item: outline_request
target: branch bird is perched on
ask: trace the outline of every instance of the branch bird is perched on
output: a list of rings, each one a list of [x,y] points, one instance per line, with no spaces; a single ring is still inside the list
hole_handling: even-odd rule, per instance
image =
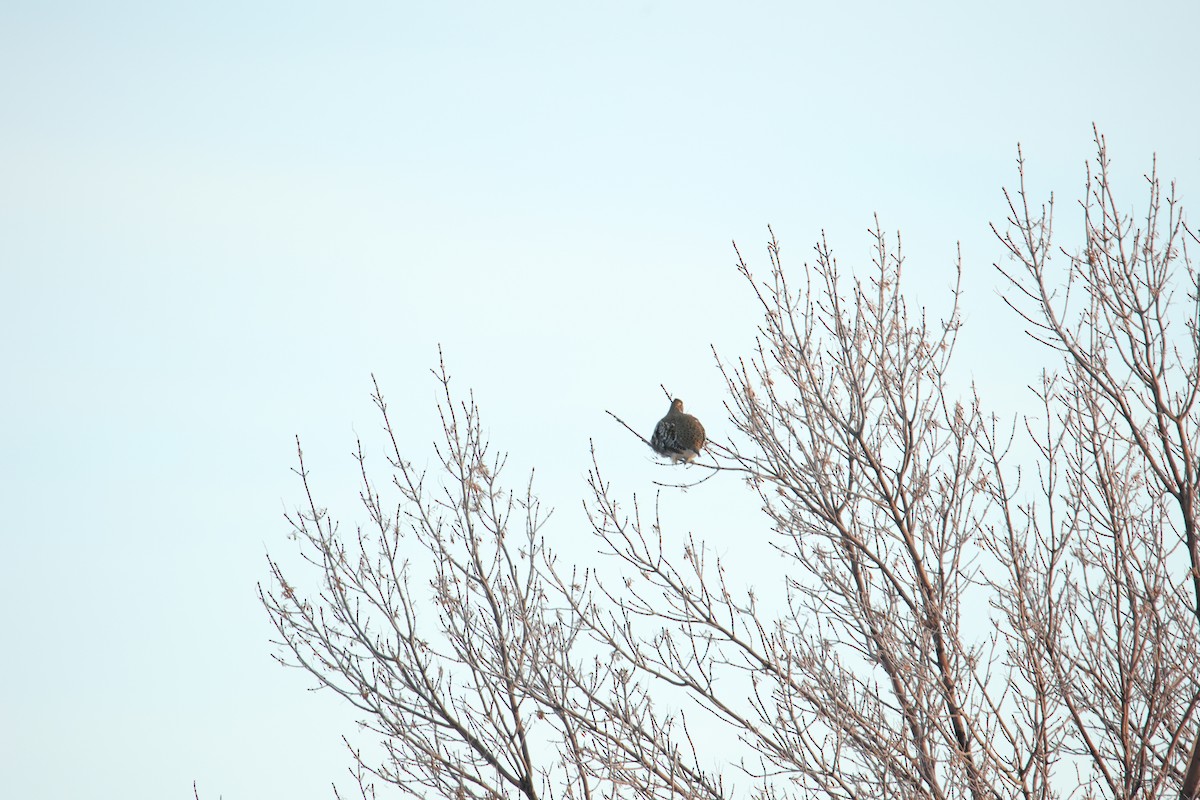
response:
[[[651,445],[658,454],[670,458],[676,463],[681,461],[690,462],[697,458],[706,441],[704,428],[697,418],[684,412],[682,399],[674,399],[667,414],[657,423],[650,441]]]

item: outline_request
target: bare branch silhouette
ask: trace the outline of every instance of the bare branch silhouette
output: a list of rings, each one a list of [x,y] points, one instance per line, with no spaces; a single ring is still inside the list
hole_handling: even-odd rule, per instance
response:
[[[785,268],[779,241],[768,227],[767,268],[757,273],[734,244],[737,267],[761,316],[752,352],[715,361],[726,383],[727,429],[704,447],[701,480],[625,488],[623,471],[591,452],[583,521],[550,529],[530,476],[510,483],[505,457],[486,438],[476,402],[455,392],[443,359],[434,373],[442,397],[430,471],[413,467],[377,382],[371,396],[382,423],[385,458],[377,464],[358,443],[360,524],[343,530],[317,498],[318,484],[296,439],[301,508],[288,517],[303,560],[320,581],[307,589],[274,557],[260,596],[273,624],[280,663],[303,669],[358,711],[374,750],[347,743],[360,796],[374,798],[374,780],[420,798],[563,800],[781,800],[798,797],[954,800],[1195,797],[1200,779],[1200,526],[1200,278],[1187,250],[1197,242],[1174,192],[1149,171],[1145,212],[1131,218],[1116,199],[1105,141],[1096,133],[1097,158],[1086,173],[1081,242],[1064,248],[1053,237],[1053,197],[1043,206],[1028,196],[1021,150],[1006,222],[993,228],[1007,259],[998,266],[1015,325],[1043,344],[1048,363],[1030,375],[1035,403],[1019,420],[999,420],[973,386],[955,387],[952,369],[961,323],[961,253],[940,316],[912,304],[902,287],[905,259],[900,236],[871,226],[869,267],[847,271],[822,233],[807,264]],[[739,477],[724,490],[750,492],[763,514],[714,542],[671,525],[672,489],[691,488],[722,473]],[[547,542],[590,542],[594,557],[573,565]],[[608,410],[609,416],[653,450],[638,430]]]

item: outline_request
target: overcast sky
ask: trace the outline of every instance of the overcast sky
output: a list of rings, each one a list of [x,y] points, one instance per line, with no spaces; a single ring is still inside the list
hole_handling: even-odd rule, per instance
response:
[[[13,798],[187,798],[196,779],[205,798],[327,798],[348,763],[339,737],[355,735],[352,717],[333,695],[305,692],[312,680],[274,664],[255,583],[268,577],[265,554],[291,554],[283,512],[298,503],[293,436],[301,434],[319,492],[348,528],[358,513],[350,453],[356,434],[378,445],[369,375],[379,377],[412,460],[425,464],[436,429],[434,367],[440,342],[459,390],[474,389],[495,447],[511,452],[510,479],[519,486],[535,465],[543,501],[559,509],[546,536],[588,556],[582,510],[590,438],[619,491],[646,493],[665,468],[602,412],[607,408],[648,431],[666,409],[660,383],[684,399],[717,439],[727,426],[711,347],[730,359],[747,352],[755,333],[756,303],[735,270],[731,239],[763,273],[768,223],[797,269],[825,229],[846,271],[868,267],[872,214],[904,238],[913,301],[942,310],[961,241],[967,290],[958,379],[977,382],[997,408],[1012,414],[1039,368],[997,295],[1000,251],[987,226],[1004,218],[1002,187],[1014,185],[1016,145],[1022,143],[1035,194],[1057,193],[1063,245],[1078,247],[1078,199],[1095,122],[1107,137],[1130,211],[1143,201],[1141,178],[1154,154],[1187,199],[1200,195],[1200,6],[1193,2],[820,3],[232,3],[5,3],[0,6],[0,528],[0,793]],[[664,500],[665,512],[720,552],[766,526],[738,483],[716,481]]]

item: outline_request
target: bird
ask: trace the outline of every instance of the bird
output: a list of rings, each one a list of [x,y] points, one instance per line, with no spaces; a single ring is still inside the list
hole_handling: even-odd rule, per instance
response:
[[[671,405],[666,415],[656,425],[650,441],[651,446],[659,455],[671,458],[674,463],[691,462],[698,457],[706,441],[704,427],[695,416],[683,412],[683,400],[677,398],[672,400]]]

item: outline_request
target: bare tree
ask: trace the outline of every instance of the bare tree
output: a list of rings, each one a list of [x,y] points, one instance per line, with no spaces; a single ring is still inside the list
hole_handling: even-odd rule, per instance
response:
[[[366,522],[347,535],[319,504],[301,452],[297,456],[307,503],[290,519],[303,553],[323,578],[319,592],[309,600],[272,560],[273,585],[260,590],[286,664],[302,667],[354,705],[381,748],[372,755],[351,746],[359,792],[367,798],[380,780],[415,795],[454,798],[896,797],[909,798],[1195,797],[1193,744],[1200,721],[1200,545],[1197,541],[1196,391],[1200,374],[1199,291],[1181,208],[1150,173],[1148,211],[1134,223],[1116,203],[1104,140],[1097,135],[1098,160],[1088,172],[1082,247],[1073,252],[1052,243],[1052,205],[1034,210],[1025,192],[1023,159],[1007,225],[995,229],[1010,258],[999,267],[1019,318],[1056,359],[1035,387],[1039,405],[1016,425],[996,419],[973,392],[955,393],[949,374],[960,324],[957,282],[943,320],[931,321],[904,299],[902,244],[875,224],[868,277],[845,278],[824,238],[797,274],[785,270],[772,233],[769,272],[760,278],[739,254],[738,265],[763,313],[756,350],[741,360],[717,360],[728,387],[729,438],[709,446],[717,478],[742,481],[761,501],[781,570],[777,584],[745,588],[699,538],[674,534],[658,513],[612,489],[594,452],[587,507],[599,558],[585,567],[564,563],[547,546],[532,477],[516,491],[503,482],[505,460],[484,440],[475,401],[456,399],[444,365],[435,373],[443,389],[436,470],[423,475],[403,455],[381,391],[374,389],[390,455],[379,469],[357,448]],[[1026,449],[1033,463],[1011,464]]]
[[[1130,217],[1117,202],[1105,140],[1096,133],[1097,160],[1089,169],[1082,208],[1084,241],[1079,252],[1053,246],[1053,202],[1033,209],[1025,190],[1023,160],[1019,158],[1020,189],[1009,195],[1009,229],[997,233],[1017,267],[1000,269],[1013,287],[1011,302],[1035,337],[1062,355],[1060,373],[1044,379],[1040,392],[1047,427],[1033,437],[1041,449],[1041,499],[1006,509],[1006,560],[1012,579],[1000,594],[1035,685],[1044,685],[1047,736],[1084,761],[1089,779],[1112,797],[1158,797],[1182,783],[1188,748],[1199,726],[1200,543],[1197,538],[1197,394],[1200,378],[1200,286],[1186,246],[1197,237],[1186,225],[1173,183],[1165,193],[1154,168],[1146,177],[1149,198],[1142,216]],[[1180,792],[1186,799],[1196,796],[1195,777]]]
[[[322,590],[315,600],[303,599],[272,560],[273,590],[259,589],[287,656],[281,662],[306,669],[363,713],[362,727],[379,736],[384,751],[376,761],[350,745],[357,785],[365,798],[372,778],[391,783],[412,794],[457,798],[610,797],[633,791],[644,797],[723,797],[719,781],[682,756],[671,718],[656,717],[646,691],[622,661],[576,642],[585,629],[580,618],[554,600],[543,574],[556,566],[539,533],[545,521],[530,480],[519,494],[500,483],[506,460],[484,440],[475,402],[455,400],[444,363],[436,374],[443,390],[442,436],[435,449],[441,480],[434,486],[402,456],[385,400],[377,385],[373,397],[387,435],[387,485],[375,486],[361,441],[357,450],[367,522],[346,537],[316,501],[302,451],[298,448],[299,471],[307,504],[289,519],[307,560],[323,574]],[[413,572],[425,568],[415,591]]]

